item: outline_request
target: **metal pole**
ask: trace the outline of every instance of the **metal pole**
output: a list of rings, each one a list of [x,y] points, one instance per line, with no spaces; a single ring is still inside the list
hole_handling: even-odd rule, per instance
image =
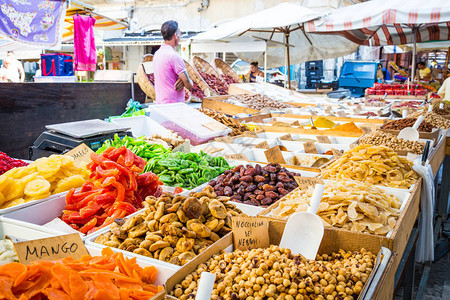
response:
[[[446,79],[448,71],[448,67],[450,52],[450,48],[449,46],[447,53],[444,68],[445,66],[444,75],[444,80]]]
[[[102,46],[103,50],[103,64],[104,70],[108,69],[106,67],[106,50],[105,45]]]
[[[413,48],[412,63],[411,78],[411,82],[413,82],[415,77],[416,61],[416,57],[417,53],[416,53],[417,35],[417,27],[415,26],[412,27],[413,37]]]
[[[267,44],[266,47],[264,54],[264,82],[267,82]]]
[[[136,73],[132,73],[131,76],[131,97],[134,102],[135,96],[134,81],[134,77]]]
[[[290,57],[289,36],[289,32],[285,33],[286,38],[287,60],[288,79],[288,88],[291,89],[291,80],[290,63]]]

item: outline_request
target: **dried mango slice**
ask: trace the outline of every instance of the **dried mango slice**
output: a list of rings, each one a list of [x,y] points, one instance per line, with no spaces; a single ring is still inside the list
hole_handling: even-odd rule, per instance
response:
[[[48,193],[50,189],[50,184],[47,180],[43,179],[37,179],[30,181],[26,186],[24,191],[25,195],[33,197],[42,194]]]
[[[80,187],[85,183],[85,179],[80,175],[74,175],[67,178],[60,180],[57,184],[55,189],[53,192],[54,194],[66,191],[71,189],[72,188],[76,188]]]

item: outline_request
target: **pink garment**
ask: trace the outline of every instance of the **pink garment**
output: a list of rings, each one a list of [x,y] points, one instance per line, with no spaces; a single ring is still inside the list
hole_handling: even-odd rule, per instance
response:
[[[96,19],[90,16],[73,15],[74,25],[74,71],[96,71],[97,56],[95,42],[94,32],[93,28],[96,21]]]
[[[165,104],[170,103],[185,102],[185,93],[184,88],[177,92],[174,87],[174,86],[179,77],[177,76],[186,70],[186,66],[184,61],[171,45],[163,44],[156,52],[153,59],[153,63],[155,79],[155,95],[157,104]]]

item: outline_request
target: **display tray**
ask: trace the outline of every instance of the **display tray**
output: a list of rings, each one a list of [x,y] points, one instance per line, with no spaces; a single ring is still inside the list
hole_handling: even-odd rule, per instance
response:
[[[110,248],[115,252],[120,252],[127,255],[131,256],[136,257],[141,260],[146,262],[151,265],[164,267],[166,269],[170,272],[174,273],[181,268],[181,266],[149,257],[124,250],[112,247]],[[95,243],[96,238],[102,234],[106,233],[110,230],[108,226],[106,231],[101,231],[96,232],[85,239],[86,246],[89,246],[94,248],[102,249],[107,246],[101,244]],[[223,237],[207,248],[213,247],[217,243],[218,243],[223,239],[232,234],[229,233]],[[126,220],[129,216],[124,219]]]
[[[262,122],[263,119],[272,118],[286,118],[304,120],[309,120],[309,118],[313,118],[314,121],[317,117],[318,118],[322,116],[312,116],[311,114],[307,115],[293,114],[288,113],[284,114],[274,113],[268,113],[266,114],[257,115],[244,118],[240,118],[239,121],[254,122]],[[355,118],[342,117],[328,116],[324,116],[329,120],[341,122],[345,123],[352,122],[358,123],[375,124],[380,124],[380,125],[384,124],[384,120],[380,119]]]
[[[224,96],[207,97],[203,98],[202,107],[203,108],[209,109],[229,115],[236,115],[240,113],[248,114],[252,114],[259,113],[259,111],[251,108],[240,106],[228,103],[222,101],[231,97],[229,94]]]
[[[387,95],[385,99],[393,99],[412,100],[426,100],[427,98],[427,96],[425,95],[421,96],[411,95]],[[384,97],[384,95],[365,95],[365,98],[368,99],[380,99]]]
[[[60,197],[65,197],[65,195],[69,192],[67,191],[64,192],[49,196],[49,197],[41,199],[29,201],[18,205],[3,209],[0,209],[0,216],[3,215],[19,210],[44,202]]]
[[[388,249],[382,246],[382,240],[377,236],[373,236],[347,231],[325,231],[318,253],[329,253],[343,249],[349,251],[358,251],[364,248],[375,254],[378,254],[374,268],[362,290],[360,296],[356,299],[387,299],[382,297],[393,294],[393,285],[385,281],[388,279],[385,275],[391,266],[390,262],[392,259],[392,252]],[[220,254],[221,251],[229,252],[233,251],[233,239],[231,234],[217,242],[181,268],[172,276],[166,281],[165,288],[167,294],[174,289],[175,285],[182,282],[186,276],[196,270],[199,265],[209,260],[213,255]],[[284,230],[285,222],[272,220],[269,223],[269,234],[270,244],[274,245],[278,245]],[[165,296],[170,299],[176,299],[175,297]],[[157,298],[162,300],[163,298]]]
[[[433,140],[435,144],[438,142],[441,132],[441,130],[437,128],[435,128],[431,131],[433,132],[420,132],[419,130],[419,138]],[[381,129],[380,128],[381,131],[392,134],[392,135],[397,136],[400,132],[400,130]]]
[[[400,262],[402,256],[404,252],[416,220],[419,212],[420,198],[422,183],[421,177],[410,190],[404,190],[405,192],[409,192],[410,194],[404,205],[402,204],[403,209],[402,210],[396,224],[389,237],[374,235],[366,233],[360,233],[360,235],[367,236],[377,236],[380,240],[383,246],[386,247],[398,255],[393,263],[393,268],[396,270]],[[269,219],[276,220],[271,217],[266,217],[267,213],[278,205],[279,201],[270,207],[258,214],[258,216],[263,216]],[[330,231],[348,231],[344,229],[329,227],[325,227],[325,232]],[[399,189],[392,189],[395,190],[401,190]],[[386,188],[391,189],[393,188]]]
[[[0,237],[3,238],[7,235],[9,235],[22,240],[31,240],[47,238],[61,235],[61,233],[57,231],[50,228],[46,228],[42,227],[37,228],[33,226],[28,226],[28,224],[23,224],[22,222],[18,222],[14,220],[2,219],[0,221]]]

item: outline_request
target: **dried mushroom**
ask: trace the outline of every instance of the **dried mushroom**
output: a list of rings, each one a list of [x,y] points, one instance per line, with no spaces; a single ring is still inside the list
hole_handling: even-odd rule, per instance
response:
[[[223,236],[231,231],[231,217],[243,213],[229,202],[230,198],[222,196],[217,197],[212,187],[208,186],[200,192],[192,193],[187,197],[165,193],[160,198],[146,197],[144,204],[145,209],[139,214],[125,220],[117,219],[110,227],[111,231],[99,236],[94,242],[116,248],[179,265],[183,265]]]

